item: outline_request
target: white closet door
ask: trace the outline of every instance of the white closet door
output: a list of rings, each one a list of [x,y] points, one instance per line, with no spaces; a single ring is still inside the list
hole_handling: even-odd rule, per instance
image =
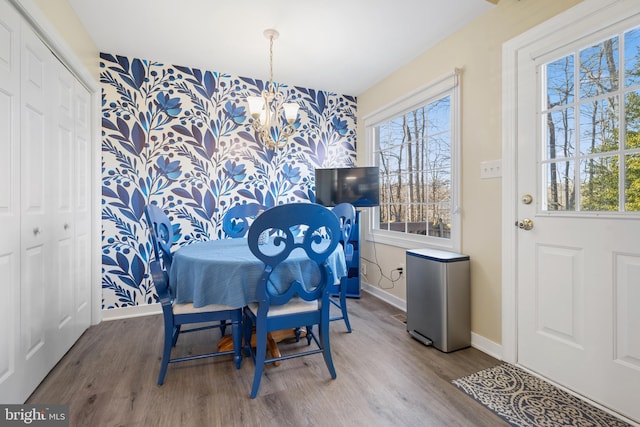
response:
[[[61,358],[65,353],[88,327],[91,319],[91,203],[90,170],[91,162],[90,139],[90,94],[60,62],[56,61],[53,65],[56,77],[54,85],[55,138],[52,142],[54,164],[51,169],[55,174],[54,187],[52,192],[53,226],[55,251],[52,276],[55,280],[52,287],[55,291],[51,297],[57,303],[51,307],[52,322],[58,327],[51,331],[56,348],[55,353]]]
[[[20,377],[16,372],[20,364],[18,357],[20,350],[20,213],[20,158],[19,154],[20,140],[20,17],[6,2],[0,2],[0,225],[0,272],[2,295],[0,299],[0,346],[0,402],[6,403],[15,401],[11,398],[13,392],[19,387]]]
[[[5,0],[0,0],[0,274],[3,294],[0,300],[0,385],[0,403],[23,403],[49,372],[88,327],[91,320],[91,155],[90,94],[65,66],[61,64],[17,11]]]
[[[52,97],[52,75],[51,65],[55,58],[31,29],[22,25],[21,72],[22,79],[21,90],[21,189],[21,298],[20,307],[21,349],[19,356],[25,368],[18,395],[24,400],[44,377],[55,363],[51,343],[47,338],[47,330],[50,326],[48,315],[51,310],[51,304],[56,304],[51,284],[53,278],[51,261],[55,252],[52,211],[51,206],[52,172],[51,165],[55,164],[51,150],[53,114],[50,101]]]
[[[52,149],[49,161],[49,177],[53,184],[51,195],[52,232],[53,236],[52,267],[48,289],[51,292],[48,305],[52,322],[49,332],[54,355],[60,359],[78,337],[75,325],[75,291],[76,287],[74,231],[75,227],[74,220],[75,147],[74,92],[74,79],[70,72],[56,60],[51,66],[53,77],[53,110],[54,125],[49,144]]]
[[[91,230],[91,125],[90,121],[91,113],[90,103],[91,99],[90,93],[76,80],[74,84],[75,104],[74,102],[75,112],[74,118],[75,126],[75,148],[74,193],[75,207],[74,211],[75,265],[75,295],[76,337],[78,337],[90,326],[91,318],[91,245],[92,241]]]

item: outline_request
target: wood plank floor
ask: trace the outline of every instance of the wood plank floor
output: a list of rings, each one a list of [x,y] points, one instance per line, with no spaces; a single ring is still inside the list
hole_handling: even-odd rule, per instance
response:
[[[257,399],[249,399],[254,369],[252,360],[245,358],[241,369],[236,371],[230,356],[170,365],[163,387],[156,384],[162,343],[162,317],[158,315],[105,322],[89,328],[32,395],[26,403],[69,404],[71,426],[332,426],[504,426],[505,422],[452,385],[451,380],[500,363],[495,359],[473,348],[446,354],[415,341],[407,334],[405,324],[393,316],[403,313],[365,292],[361,299],[350,299],[348,303],[353,333],[347,334],[343,322],[333,322],[331,326],[332,351],[338,379],[332,380],[321,355],[283,361],[279,367],[266,367]],[[174,353],[208,350],[199,343],[206,341],[215,343],[219,337],[218,329],[181,335]],[[284,354],[287,347],[301,344],[285,344],[280,346]]]

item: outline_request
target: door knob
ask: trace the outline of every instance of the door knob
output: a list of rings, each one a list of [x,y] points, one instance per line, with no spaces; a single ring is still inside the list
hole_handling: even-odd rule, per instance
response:
[[[527,218],[526,218],[521,221],[516,221],[515,224],[518,228],[525,230],[531,230],[533,227],[533,221]]]

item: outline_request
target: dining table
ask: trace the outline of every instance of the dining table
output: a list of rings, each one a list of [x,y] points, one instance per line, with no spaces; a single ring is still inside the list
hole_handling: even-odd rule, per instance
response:
[[[264,263],[254,256],[250,249],[246,238],[235,238],[193,242],[174,251],[169,276],[170,289],[176,303],[192,303],[197,308],[212,304],[219,304],[235,307],[243,307],[252,302],[257,302],[256,289],[264,268]],[[306,286],[313,286],[320,279],[320,273],[315,262],[309,259],[302,249],[296,249],[290,255],[272,274],[272,278],[275,283],[290,283],[297,278]],[[334,285],[338,283],[347,272],[343,249],[339,244],[327,259],[332,272]],[[223,338],[218,346],[221,350],[231,344]],[[271,345],[271,353],[278,352],[277,348],[272,348],[279,339],[275,338]],[[281,337],[287,337],[291,334],[285,333]]]

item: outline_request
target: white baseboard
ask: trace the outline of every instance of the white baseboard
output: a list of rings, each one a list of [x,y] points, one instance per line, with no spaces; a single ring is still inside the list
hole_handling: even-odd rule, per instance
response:
[[[471,346],[499,360],[502,360],[502,346],[482,336],[472,332],[471,335]],[[366,292],[380,299],[401,310],[406,312],[406,301],[403,300],[379,288],[364,282],[361,282],[361,290]]]
[[[157,303],[150,304],[128,307],[109,309],[102,309],[102,320],[105,321],[116,320],[128,318],[138,317],[162,313],[162,309],[161,304]]]
[[[403,300],[385,291],[380,288],[361,281],[361,290],[371,294],[395,307],[401,310],[406,312],[406,301]]]
[[[484,337],[472,332],[471,335],[471,346],[499,360],[502,360],[502,346]]]

